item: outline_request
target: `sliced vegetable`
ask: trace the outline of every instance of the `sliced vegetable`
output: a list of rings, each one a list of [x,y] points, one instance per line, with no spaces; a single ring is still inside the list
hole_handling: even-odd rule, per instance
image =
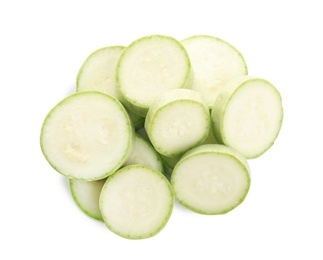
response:
[[[237,152],[231,148],[217,144],[208,144],[197,147],[191,150],[185,154],[176,165],[172,173],[171,179],[171,183],[174,189],[176,197],[182,205],[197,213],[212,215],[226,213],[237,207],[245,198],[249,190],[250,184],[250,180],[249,167],[246,160]]]
[[[102,216],[106,225],[111,231],[120,236],[131,239],[142,239],[154,236],[161,231],[168,221],[171,215],[174,203],[174,196],[172,188],[165,176],[161,173],[147,166],[141,165],[133,165],[122,168],[108,178],[101,192],[99,204]]]
[[[118,100],[102,92],[90,91],[85,92],[78,92],[67,97],[57,104],[48,114],[43,123],[40,139],[42,152],[54,169],[67,177],[89,181],[91,181],[105,178],[119,168],[128,158],[132,150],[134,131],[128,115],[123,107]]]
[[[256,158],[268,150],[275,141],[280,131],[283,118],[282,99],[277,89],[267,80],[249,76],[246,63],[240,52],[229,43],[213,36],[201,35],[192,36],[180,42],[174,38],[163,35],[150,35],[135,40],[128,47],[112,46],[99,49],[90,54],[81,66],[76,79],[76,93],[68,96],[51,109],[44,120],[40,135],[41,149],[50,166],[69,179],[71,193],[76,204],[89,217],[104,222],[113,233],[128,239],[145,239],[156,235],[165,227],[173,211],[175,195],[181,205],[197,213],[209,215],[224,214],[234,209],[244,201],[250,188],[251,179],[247,159]]]
[[[282,100],[279,92],[271,83],[266,80],[249,76],[242,76],[231,81],[227,84],[216,100],[213,107],[211,116],[212,120],[212,127],[215,138],[221,143],[234,148],[247,158],[250,159],[258,157],[270,148],[279,134],[283,118],[283,113]]]
[[[145,128],[150,140],[157,151],[161,154],[170,157],[175,157],[200,144],[205,140],[209,133],[210,125],[210,117],[208,108],[201,96],[197,91],[186,89],[178,89],[165,92],[165,93],[157,98],[150,108],[145,121]]]
[[[180,43],[175,39],[171,37],[162,35],[151,35],[136,40],[127,47],[122,54],[118,62],[116,73],[117,85],[121,95],[123,104],[130,110],[141,116],[146,116],[149,108],[153,102],[159,95],[168,90],[182,88],[188,86],[191,72],[190,61],[186,51]]]

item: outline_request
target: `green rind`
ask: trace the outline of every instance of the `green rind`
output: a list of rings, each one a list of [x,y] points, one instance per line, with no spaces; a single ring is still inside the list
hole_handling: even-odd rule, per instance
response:
[[[74,186],[74,181],[73,179],[69,179],[69,185],[71,194],[74,201],[80,210],[88,216],[96,220],[103,222],[103,219],[101,215],[97,215],[85,209],[82,204],[78,199],[78,198],[75,193]]]
[[[194,148],[183,155],[182,157],[176,165],[172,173],[170,181],[173,188],[174,188],[175,196],[180,204],[194,212],[205,215],[216,215],[225,214],[231,211],[241,204],[245,199],[249,191],[251,182],[250,173],[250,169],[247,160],[239,153],[233,149],[229,147],[219,144],[206,144],[198,147]],[[227,156],[233,159],[240,164],[245,173],[248,180],[246,189],[244,193],[236,203],[230,207],[223,211],[215,211],[217,212],[209,211],[204,211],[193,207],[188,203],[184,200],[179,200],[176,194],[174,177],[176,173],[177,168],[181,166],[182,163],[194,156],[199,156],[205,154],[210,154],[210,153],[214,154],[223,155]]]
[[[153,35],[145,36],[138,39],[134,41],[126,47],[120,57],[116,67],[116,74],[117,90],[118,88],[121,103],[128,109],[139,116],[146,117],[149,107],[144,105],[132,98],[128,96],[123,89],[122,85],[122,81],[120,78],[120,72],[124,58],[131,49],[135,46],[143,41],[148,40],[152,38],[159,38],[168,39],[172,41],[178,45],[183,52],[186,57],[188,70],[185,78],[182,84],[177,88],[186,88],[191,86],[193,81],[193,73],[191,69],[191,65],[190,61],[189,56],[186,50],[179,41],[172,37],[164,35],[155,34]]]
[[[46,116],[43,122],[40,133],[40,147],[43,154],[45,158],[51,167],[56,171],[66,177],[72,179],[77,179],[85,181],[94,181],[106,178],[118,169],[120,168],[132,151],[135,133],[134,128],[128,114],[126,110],[120,102],[114,97],[99,91],[80,91],[82,92],[77,92],[70,95],[66,97],[57,103],[49,112]],[[51,162],[46,153],[44,148],[42,138],[43,140],[43,134],[46,122],[51,116],[51,113],[61,105],[79,95],[102,95],[114,101],[124,113],[127,120],[127,125],[129,129],[130,135],[128,143],[128,148],[123,157],[117,165],[111,170],[102,175],[95,178],[76,178],[70,174],[62,171]]]
[[[152,237],[158,234],[166,225],[170,218],[171,217],[174,205],[175,197],[174,191],[171,185],[166,177],[160,172],[156,170],[145,165],[142,165],[138,164],[136,165],[132,165],[124,167],[115,172],[113,175],[109,176],[109,177],[103,186],[102,190],[101,195],[109,184],[110,181],[117,176],[128,170],[132,168],[142,168],[150,170],[153,174],[157,174],[166,184],[169,189],[169,190],[171,197],[171,203],[169,207],[168,213],[162,224],[156,229],[152,232],[146,235],[133,237],[119,232],[119,231],[114,229],[108,222],[103,213],[102,217],[105,224],[110,231],[119,236],[127,239],[136,240],[144,239]],[[102,205],[104,202],[102,197],[103,195],[102,194],[99,201],[100,209],[102,209]]]
[[[278,90],[268,81],[264,79],[254,77],[252,76],[246,75],[244,76],[238,77],[228,82],[221,91],[216,100],[212,108],[211,115],[211,128],[214,136],[217,141],[221,144],[228,145],[223,128],[223,121],[225,116],[225,112],[228,105],[234,96],[234,95],[238,94],[240,89],[244,87],[244,85],[250,82],[255,81],[259,81],[266,82],[266,84],[270,85],[280,99],[283,100]],[[272,142],[260,152],[251,156],[243,155],[248,159],[253,159],[258,157],[265,153],[274,143],[279,134],[282,124],[284,115],[283,111],[283,107],[281,105],[281,118],[279,123],[279,127],[277,130],[276,135]]]

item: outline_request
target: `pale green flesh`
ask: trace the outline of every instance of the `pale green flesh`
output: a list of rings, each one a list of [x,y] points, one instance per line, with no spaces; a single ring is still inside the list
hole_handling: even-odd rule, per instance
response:
[[[91,182],[81,181],[82,180],[69,179],[70,185],[70,189],[74,200],[78,207],[87,215],[99,221],[103,221],[100,210],[99,205],[99,199],[101,191],[106,179]]]
[[[186,49],[189,55],[194,75],[193,83],[191,89],[195,90],[200,92],[210,108],[212,107],[220,89],[228,80],[238,76],[247,74],[247,67],[244,59],[240,52],[230,44],[218,38],[205,35],[197,35],[186,39],[181,42]]]
[[[89,181],[101,179],[106,177],[112,173],[124,163],[131,152],[134,133],[129,117],[119,101],[101,92],[89,91],[87,92],[79,92],[68,97],[63,100],[51,110],[45,119],[42,127],[41,136],[41,146],[43,154],[51,165],[60,173],[70,178],[80,179]]]
[[[138,39],[128,46],[120,57],[117,67],[116,75],[118,87],[123,98],[123,102],[125,106],[135,111],[140,115],[145,116],[152,103],[159,95],[168,90],[186,87],[189,81],[190,75],[190,62],[186,51],[178,41],[170,37],[158,35],[153,35]]]
[[[109,177],[102,190],[100,197],[100,208],[104,221],[109,229],[116,234],[123,237],[131,239],[141,239],[151,237],[161,231],[168,221],[172,212],[174,201],[174,196],[173,191],[169,183],[163,174],[149,167],[141,165],[130,165],[119,170],[114,174]]]
[[[212,111],[212,121],[214,134],[219,137],[222,143],[232,147],[237,150],[247,158],[250,159],[258,157],[271,147],[277,137],[280,130],[283,118],[283,110],[281,96],[274,86],[267,81],[261,79],[245,76],[228,86],[228,89],[231,88],[231,93],[229,90],[220,95],[219,99],[214,103],[214,111]]]
[[[155,150],[150,143],[149,143],[142,137],[138,135],[140,134],[136,134],[134,142],[134,146],[131,154],[127,160],[124,165],[125,166],[136,164],[142,164],[150,167],[160,172],[163,172],[163,165],[161,160],[159,156]]]
[[[77,80],[76,87],[77,91],[83,91],[94,90],[103,92],[112,96],[119,99],[119,95],[117,91],[115,76],[116,65],[122,52],[124,48],[123,46],[111,46],[109,47],[102,48],[92,53],[86,60],[83,64],[77,76]]]
[[[227,213],[239,205],[245,198],[248,192],[250,185],[250,177],[247,162],[228,148],[224,148],[220,145],[215,145],[199,146],[195,152],[185,155],[177,164],[172,172],[171,183],[174,189],[176,197],[181,204],[195,212],[210,215]]]
[[[210,118],[208,109],[198,92],[186,89],[182,89],[180,90],[174,90],[166,92],[158,99],[154,103],[149,110],[145,123],[145,128],[150,140],[157,151],[161,154],[168,157],[175,157],[200,144],[204,141],[209,133],[210,125]]]

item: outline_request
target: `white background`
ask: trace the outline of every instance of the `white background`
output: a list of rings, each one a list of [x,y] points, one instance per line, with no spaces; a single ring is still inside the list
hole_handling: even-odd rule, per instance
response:
[[[323,79],[323,18],[321,1],[175,1],[125,1],[121,0],[109,1],[0,1],[0,121],[0,134],[1,163],[0,172],[0,259],[228,259],[323,259],[323,130],[322,123],[323,101],[322,97]],[[196,34],[208,34],[224,39],[233,45],[244,55],[251,75],[267,79],[277,87],[282,95],[285,115],[282,129],[273,147],[261,157],[249,161],[252,173],[252,183],[250,191],[244,203],[228,214],[216,216],[204,216],[189,211],[177,204],[167,225],[161,232],[152,238],[141,240],[129,240],[119,237],[108,230],[103,223],[90,219],[77,208],[69,192],[67,180],[51,168],[42,155],[39,143],[40,128],[44,117],[56,103],[74,91],[76,74],[82,63],[91,52],[101,47],[112,45],[126,45],[138,38],[150,34],[166,34],[180,40]]]

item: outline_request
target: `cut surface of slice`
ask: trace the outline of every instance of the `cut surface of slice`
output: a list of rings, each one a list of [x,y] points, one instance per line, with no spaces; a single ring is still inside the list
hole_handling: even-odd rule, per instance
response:
[[[151,35],[139,39],[130,44],[123,52],[118,62],[116,72],[117,86],[123,99],[123,102],[126,107],[142,116],[145,116],[151,104],[159,95],[168,90],[186,87],[190,81],[191,72],[190,61],[186,51],[182,45],[175,39],[171,37],[162,35]]]
[[[132,152],[128,159],[125,163],[124,166],[126,166],[136,164],[142,164],[150,167],[160,172],[163,172],[163,164],[161,159],[156,151],[151,144],[138,134],[136,134],[134,142],[134,144]]]
[[[131,239],[143,239],[153,236],[163,229],[170,217],[173,209],[174,201],[174,194],[171,185],[163,174],[147,166],[141,165],[130,165],[119,170],[108,178],[101,192],[99,205],[103,219],[109,229],[119,236]]]
[[[99,199],[101,191],[106,179],[95,181],[90,182],[79,180],[73,179],[69,179],[70,189],[73,198],[78,207],[87,215],[90,217],[100,221],[103,221],[100,210],[99,205]]]
[[[266,80],[249,76],[243,76],[232,80],[226,85],[224,90],[219,95],[213,106],[211,117],[213,133],[216,139],[221,143],[232,147],[249,159],[258,157],[271,147],[279,134],[283,119],[283,111],[282,100],[279,92],[271,83]]]
[[[223,145],[215,144],[206,144],[195,148],[184,154],[173,170],[171,178],[171,183],[174,189],[176,197],[181,204],[195,212],[208,215],[223,214],[228,212],[237,207],[245,198],[249,190],[250,184],[250,180],[249,167],[244,157],[232,149]]]
[[[118,100],[102,92],[90,91],[78,92],[67,97],[60,102],[49,112],[44,121],[42,126],[40,139],[42,152],[52,167],[66,177],[91,181],[105,178],[119,168],[127,159],[131,152],[134,135],[134,131],[128,115],[124,108]]]
[[[191,62],[192,69],[194,72],[194,79],[191,88],[200,92],[210,108],[211,108],[218,93],[224,83],[233,78],[238,76],[247,74],[247,66],[243,57],[239,51],[230,44],[223,40],[212,36],[204,35],[196,35],[183,40],[181,42],[188,52]]]
[[[121,54],[125,47],[121,46],[108,46],[97,50],[90,54],[88,58],[83,63],[78,73],[76,83],[76,91],[85,91],[94,90],[103,92],[112,96],[119,99],[119,96],[117,90],[115,76],[116,65]]]
[[[149,138],[155,149],[161,154],[170,157],[175,157],[200,144],[205,140],[209,133],[210,125],[210,118],[209,111],[200,93],[189,89],[178,89],[168,91],[155,100],[148,112],[145,123],[145,128]]]

